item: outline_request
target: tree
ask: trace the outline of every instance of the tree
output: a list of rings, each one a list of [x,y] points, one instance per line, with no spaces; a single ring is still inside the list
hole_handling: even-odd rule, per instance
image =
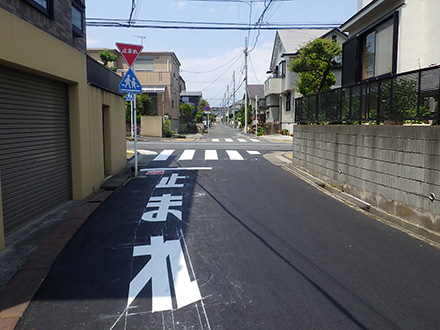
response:
[[[151,109],[151,105],[152,101],[148,94],[147,93],[143,93],[141,94],[135,94],[137,103],[136,104],[138,113],[141,115],[156,115],[155,111]]]
[[[183,122],[187,123],[191,122],[194,117],[194,106],[191,105],[187,103],[182,103],[180,106],[180,108],[181,118]]]
[[[334,73],[330,71],[333,66],[336,65],[336,60],[342,53],[342,47],[335,41],[331,41],[327,39],[319,38],[310,42],[301,49],[297,58],[293,59],[289,65],[289,69],[294,72],[299,73],[298,91],[303,95],[307,95],[329,90],[331,86],[336,83],[336,79]]]
[[[205,108],[210,105],[209,104],[206,100],[202,99],[199,100],[197,107],[197,112],[195,116],[196,122],[200,123],[201,122],[203,121],[203,117],[205,113]]]
[[[136,97],[137,122],[140,122],[140,117],[143,115],[155,115],[155,113],[151,108],[151,99],[146,92],[141,94],[136,94],[135,93]],[[126,122],[130,124],[131,118],[131,102],[126,102]]]
[[[100,58],[103,63],[104,66],[115,72],[117,71],[117,68],[113,66],[111,67],[109,67],[108,63],[111,62],[113,62],[117,60],[117,55],[112,53],[108,50],[104,50],[99,54]]]

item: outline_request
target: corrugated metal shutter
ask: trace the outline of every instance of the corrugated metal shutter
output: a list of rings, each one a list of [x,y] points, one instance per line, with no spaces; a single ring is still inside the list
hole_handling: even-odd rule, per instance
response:
[[[41,213],[71,198],[71,187],[70,154],[67,88],[66,84],[46,78],[13,69],[0,66],[0,168],[4,223],[6,235],[32,221]]]

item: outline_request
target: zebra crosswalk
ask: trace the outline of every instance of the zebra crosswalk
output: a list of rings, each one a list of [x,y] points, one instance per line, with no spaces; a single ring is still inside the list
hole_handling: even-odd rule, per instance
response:
[[[226,159],[233,160],[245,160],[247,155],[255,156],[260,155],[260,151],[250,150],[208,150],[202,150],[190,149],[180,150],[176,151],[175,149],[165,149],[160,152],[153,160],[154,162],[167,161],[171,156],[175,156],[176,161],[186,161],[197,160],[214,161]]]
[[[223,142],[228,143],[232,143],[236,142],[243,143],[247,143],[251,142],[256,143],[262,142],[261,141],[255,138],[251,138],[247,139],[243,138],[236,138],[235,140],[231,138],[226,138],[222,139],[218,138],[211,138],[213,139],[203,140],[199,141],[202,142],[222,143]]]

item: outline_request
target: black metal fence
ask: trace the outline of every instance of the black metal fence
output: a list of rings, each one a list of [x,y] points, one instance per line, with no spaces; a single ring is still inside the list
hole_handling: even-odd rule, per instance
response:
[[[440,80],[440,66],[428,68],[380,78],[376,78],[360,83],[335,89],[328,91],[295,99],[295,122],[300,123],[334,123],[380,121],[416,121],[439,120]]]

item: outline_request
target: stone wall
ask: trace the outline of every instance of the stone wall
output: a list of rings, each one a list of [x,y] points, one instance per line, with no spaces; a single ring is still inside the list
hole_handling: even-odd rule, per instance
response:
[[[354,126],[349,125],[339,126],[327,126],[299,125],[294,127],[293,158],[293,163],[313,175],[385,211],[428,229],[440,232],[440,126]]]

